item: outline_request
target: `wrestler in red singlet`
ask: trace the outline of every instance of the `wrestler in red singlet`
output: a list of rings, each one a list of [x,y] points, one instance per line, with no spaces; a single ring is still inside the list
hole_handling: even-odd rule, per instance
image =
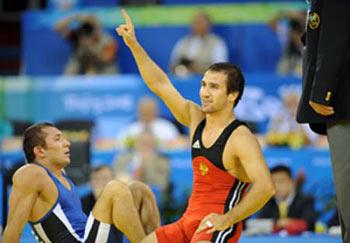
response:
[[[208,67],[202,78],[199,93],[201,105],[196,104],[190,100],[185,99],[172,84],[169,78],[149,56],[137,40],[133,23],[127,12],[121,11],[126,22],[117,28],[118,33],[130,49],[137,64],[141,75],[147,86],[159,97],[163,100],[174,116],[183,125],[189,127],[192,138],[192,156],[194,176],[193,192],[187,210],[181,219],[175,223],[168,226],[161,227],[144,238],[142,243],[183,242],[237,242],[242,228],[240,222],[260,209],[276,192],[267,165],[256,137],[240,122],[235,120],[234,109],[240,100],[244,89],[245,81],[242,71],[236,65],[228,63],[215,63]],[[211,147],[205,147],[204,144],[211,143],[219,133],[219,136]],[[245,192],[250,183],[254,185]],[[231,125],[225,125],[232,121]]]
[[[204,147],[202,140],[202,133],[206,120],[204,119],[198,126],[195,131],[192,141],[192,161],[194,177],[193,192],[189,200],[189,204],[187,209],[183,216],[175,223],[162,227],[156,230],[157,239],[159,243],[168,242],[196,242],[202,240],[209,240],[214,243],[233,242],[238,242],[242,229],[242,222],[235,224],[223,231],[217,231],[213,234],[207,234],[205,230],[195,235],[195,232],[203,218],[210,213],[218,213],[222,214],[233,208],[240,200],[249,184],[240,181],[231,175],[225,170],[222,159],[226,143],[233,131],[239,126],[245,124],[237,120],[235,120],[226,127],[212,146],[208,148]]]

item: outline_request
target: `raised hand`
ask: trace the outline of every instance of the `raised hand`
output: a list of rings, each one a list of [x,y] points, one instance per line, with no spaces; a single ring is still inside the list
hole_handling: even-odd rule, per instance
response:
[[[116,29],[117,34],[122,37],[125,43],[128,47],[132,47],[130,46],[138,41],[137,40],[135,34],[134,26],[130,17],[124,9],[122,9],[122,15],[124,19],[125,23],[120,25]]]

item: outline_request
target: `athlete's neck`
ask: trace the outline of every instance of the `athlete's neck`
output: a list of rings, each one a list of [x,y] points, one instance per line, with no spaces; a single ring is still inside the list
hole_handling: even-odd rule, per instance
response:
[[[46,168],[52,173],[58,177],[60,177],[62,174],[62,169],[64,169],[60,166],[54,164],[50,162],[44,161],[38,161],[37,159],[37,163],[38,163],[45,167]]]
[[[206,116],[206,127],[209,128],[217,128],[226,127],[228,124],[229,123],[236,119],[235,116],[232,111],[230,112],[223,112],[207,113]]]

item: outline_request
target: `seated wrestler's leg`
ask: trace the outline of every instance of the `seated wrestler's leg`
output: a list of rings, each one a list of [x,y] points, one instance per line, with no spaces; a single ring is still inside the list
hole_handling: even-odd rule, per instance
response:
[[[155,196],[149,187],[142,182],[134,181],[129,184],[129,187],[132,193],[136,208],[137,208],[145,231],[147,235],[156,230],[160,225],[160,215]]]
[[[119,181],[113,180],[107,184],[97,201],[93,209],[92,213],[95,218],[99,221],[110,224],[114,224],[115,227],[124,233],[131,242],[139,243],[145,237],[145,233],[143,228],[137,208],[135,206],[134,200],[132,194],[128,185],[124,183]]]
[[[152,233],[146,236],[147,237],[143,239],[141,243],[158,243],[157,237],[155,232],[152,232]]]

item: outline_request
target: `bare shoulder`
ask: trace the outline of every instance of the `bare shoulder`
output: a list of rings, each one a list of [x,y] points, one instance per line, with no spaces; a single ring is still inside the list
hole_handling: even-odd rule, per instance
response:
[[[27,189],[40,189],[43,184],[44,184],[47,177],[48,176],[46,171],[42,168],[36,165],[32,164],[26,164],[18,169],[13,176],[12,180],[14,185],[17,187]]]
[[[230,145],[235,149],[239,149],[239,150],[243,149],[254,148],[260,148],[260,146],[256,137],[250,130],[249,128],[243,125],[242,125],[238,127],[237,127],[231,135],[230,139],[229,140]]]
[[[238,138],[255,138],[255,136],[250,130],[247,126],[243,125],[241,125],[237,127],[232,134],[233,137]]]

